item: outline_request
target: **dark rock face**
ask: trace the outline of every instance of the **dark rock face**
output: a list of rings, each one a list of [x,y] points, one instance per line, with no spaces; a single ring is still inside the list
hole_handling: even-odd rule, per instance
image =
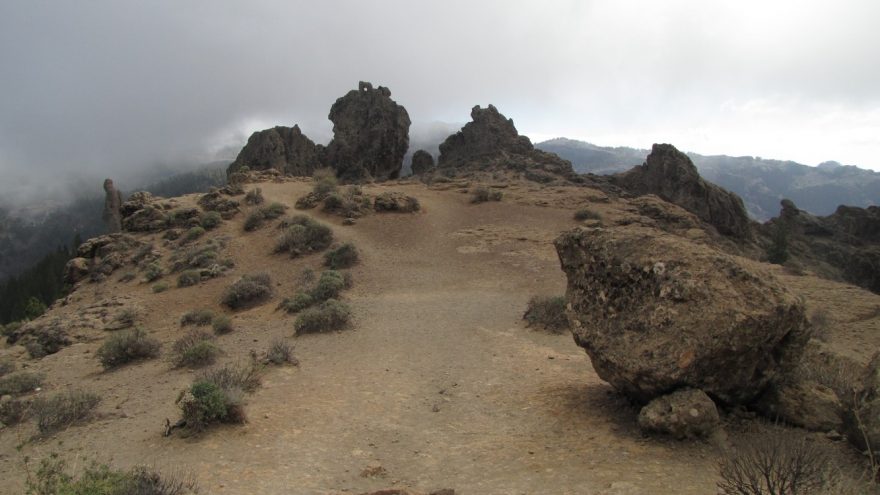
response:
[[[721,234],[740,239],[751,239],[750,223],[741,198],[701,178],[696,168],[688,156],[668,144],[654,144],[652,150],[644,164],[621,174],[613,176],[613,182],[625,190],[637,195],[654,194],[695,214],[702,220],[714,226]]]
[[[434,168],[435,164],[433,156],[425,150],[418,150],[413,154],[411,166],[413,175],[421,175]]]
[[[793,202],[786,199],[781,202],[782,209],[779,216],[771,220],[758,228],[759,233],[769,239],[778,234],[778,229],[782,229],[787,240],[787,249],[795,260],[817,270],[820,275],[841,279],[880,294],[880,207],[875,206],[864,208],[840,206],[834,214],[824,217],[815,216],[797,208]]]
[[[714,403],[703,391],[695,389],[681,389],[670,394],[656,398],[642,408],[638,417],[638,425],[642,431],[650,433],[659,433],[671,435],[679,439],[688,439],[708,437],[720,427],[720,418]]]
[[[298,126],[294,124],[293,128],[280,126],[256,132],[252,134],[234,162],[227,168],[227,174],[231,174],[245,166],[253,170],[265,170],[274,169],[288,175],[301,176],[311,176],[315,169],[319,168],[322,146],[316,144],[303,134]]]
[[[576,176],[569,162],[560,158],[554,154],[541,151],[534,148],[528,137],[519,135],[512,120],[501,114],[492,104],[484,109],[476,105],[471,112],[472,121],[467,124],[458,132],[448,137],[440,146],[438,168],[450,168],[479,170],[506,169],[521,172],[525,178],[539,182],[549,182],[555,179],[571,179]]]
[[[554,242],[567,280],[568,315],[576,343],[587,351],[598,375],[631,398],[643,403],[685,387],[703,390],[715,400],[728,404],[748,404],[758,397],[772,381],[798,363],[808,338],[804,306],[765,269],[707,246],[641,226],[631,225],[605,229],[577,229],[563,234]]]
[[[370,83],[361,82],[358,89],[349,92],[334,103],[328,117],[333,123],[334,138],[326,148],[326,163],[335,169],[339,178],[344,181],[361,181],[366,179],[385,180],[399,177],[405,155],[409,145],[409,135],[410,119],[405,108],[391,99],[390,89],[380,86],[375,90]]]
[[[108,178],[104,182],[103,187],[105,191],[105,200],[103,212],[103,219],[107,226],[108,233],[115,233],[120,231],[122,227],[122,216],[120,210],[122,203],[122,197],[121,192],[116,189],[112,180]]]

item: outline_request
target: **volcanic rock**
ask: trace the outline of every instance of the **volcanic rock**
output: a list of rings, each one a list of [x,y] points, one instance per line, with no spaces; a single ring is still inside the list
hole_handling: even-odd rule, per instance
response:
[[[405,108],[391,99],[390,89],[380,86],[375,90],[370,83],[360,82],[357,90],[350,91],[333,104],[328,117],[333,123],[334,138],[326,148],[325,162],[336,170],[337,177],[344,181],[356,182],[370,179],[381,180],[398,178],[403,164],[403,159],[409,145],[409,135],[410,119]]]
[[[122,197],[121,192],[116,189],[112,180],[108,178],[104,181],[103,187],[105,191],[105,199],[103,213],[103,219],[106,224],[108,233],[115,233],[121,231],[121,226],[122,216],[120,211],[122,204]]]
[[[696,168],[688,156],[669,144],[655,144],[645,163],[626,172],[612,176],[612,182],[635,195],[655,194],[665,200],[680,206],[696,215],[702,220],[714,226],[719,233],[739,239],[751,239],[750,223],[742,199],[735,194],[727,191],[701,178]]]
[[[519,135],[512,120],[505,117],[491,103],[485,110],[479,106],[474,106],[471,112],[472,121],[468,123],[458,132],[449,136],[440,146],[440,152],[437,168],[446,168],[480,170],[505,169],[520,173],[524,178],[538,182],[550,182],[557,179],[572,179],[576,177],[570,162],[562,159],[554,154],[535,149],[528,137]]]
[[[244,167],[254,170],[268,170],[273,169],[288,175],[299,176],[311,176],[316,168],[320,167],[320,159],[323,147],[316,144],[303,134],[297,124],[292,127],[277,126],[273,128],[255,132],[250,137],[247,143],[242,149],[233,163],[229,165],[226,174],[230,175]]]
[[[668,434],[680,439],[690,439],[710,436],[720,426],[720,419],[714,403],[703,391],[695,389],[683,389],[654,399],[641,409],[638,419],[639,428],[644,432]]]
[[[555,242],[562,268],[568,279],[567,291],[568,313],[576,343],[586,350],[598,375],[631,398],[643,403],[683,387],[699,388],[718,401],[728,404],[750,403],[763,392],[770,381],[798,363],[807,339],[807,323],[803,305],[765,269],[747,261],[680,237],[637,225],[629,225],[612,229],[576,229],[563,234]]]
[[[434,168],[435,164],[433,156],[425,150],[417,150],[412,157],[411,167],[413,175],[421,175]]]

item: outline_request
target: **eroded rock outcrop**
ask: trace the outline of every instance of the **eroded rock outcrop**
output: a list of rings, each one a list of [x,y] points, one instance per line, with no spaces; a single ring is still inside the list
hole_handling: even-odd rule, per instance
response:
[[[695,214],[702,220],[716,228],[719,233],[739,239],[751,239],[750,222],[741,198],[701,178],[696,168],[688,156],[669,144],[655,144],[645,163],[626,172],[612,176],[612,182],[634,195],[654,194]]]
[[[804,306],[764,268],[709,247],[646,227],[632,225],[605,229],[577,229],[561,235],[555,242],[562,268],[568,279],[567,293],[568,313],[576,343],[586,350],[598,375],[628,396],[643,403],[685,387],[703,390],[715,400],[728,404],[747,404],[757,398],[772,380],[798,362],[808,339]]]
[[[229,165],[226,173],[230,175],[246,166],[251,170],[268,170],[273,169],[288,175],[299,176],[311,176],[314,171],[319,168],[323,146],[317,145],[302,133],[297,124],[292,127],[277,126],[273,128],[255,132],[250,137],[247,143],[242,149],[233,163]]]
[[[428,152],[424,150],[417,150],[412,157],[411,165],[412,175],[421,175],[429,171],[434,168],[435,164],[433,156]]]
[[[333,123],[334,139],[327,145],[325,162],[336,170],[338,177],[344,181],[361,181],[366,179],[383,180],[398,178],[403,164],[403,160],[409,145],[409,136],[410,118],[405,108],[394,101],[388,88],[380,86],[374,89],[370,83],[361,82],[358,89],[350,91],[333,104],[328,117]]]
[[[524,178],[540,182],[548,182],[559,179],[571,180],[576,177],[570,162],[562,159],[554,154],[535,149],[528,137],[519,135],[512,120],[505,117],[492,104],[484,109],[479,106],[474,106],[471,112],[472,121],[468,123],[458,132],[449,136],[440,146],[440,154],[438,160],[438,169],[482,170],[503,169],[521,173]]]
[[[103,188],[105,192],[105,199],[103,212],[102,216],[107,228],[107,233],[115,233],[120,231],[122,227],[122,216],[120,211],[122,203],[122,197],[121,192],[116,189],[112,180],[108,178],[103,182]]]

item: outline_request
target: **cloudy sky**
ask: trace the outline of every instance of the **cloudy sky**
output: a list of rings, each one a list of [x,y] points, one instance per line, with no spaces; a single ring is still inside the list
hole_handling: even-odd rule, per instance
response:
[[[828,159],[880,170],[880,65],[878,61],[880,6],[878,1],[587,1],[261,1],[78,1],[2,0],[0,14],[0,199],[11,200],[32,187],[107,176],[127,178],[156,164],[206,161],[239,147],[253,129],[297,123],[318,142],[329,140],[331,126],[326,117],[332,102],[363,79],[392,88],[393,98],[406,107],[414,123],[412,133],[424,135],[438,122],[465,123],[472,105],[493,103],[535,141],[563,135],[604,145],[648,147],[654,142],[670,142],[684,150],[713,154],[751,155],[817,164]]]

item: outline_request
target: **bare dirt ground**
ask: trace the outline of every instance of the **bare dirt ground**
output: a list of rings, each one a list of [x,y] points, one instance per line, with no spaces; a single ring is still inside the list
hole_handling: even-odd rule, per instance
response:
[[[551,335],[526,328],[520,318],[531,295],[564,293],[565,280],[551,242],[562,231],[576,226],[571,210],[598,192],[581,189],[544,190],[522,186],[507,187],[503,202],[474,205],[453,186],[431,189],[417,183],[365,187],[367,193],[396,190],[418,197],[424,210],[415,214],[373,214],[350,226],[314,210],[308,213],[331,225],[338,240],[354,242],[361,251],[361,263],[353,269],[354,287],[343,296],[354,308],[355,322],[347,332],[293,337],[293,317],[274,309],[281,297],[293,295],[301,269],[320,265],[320,255],[294,260],[270,253],[277,232],[273,224],[253,233],[241,232],[242,214],[209,235],[229,237],[227,251],[237,262],[231,274],[194,286],[153,294],[148,283],[118,282],[118,272],[103,284],[82,284],[67,307],[55,309],[53,314],[76,314],[84,306],[112,298],[139,309],[141,326],[165,343],[165,351],[183,331],[177,321],[186,310],[205,307],[220,311],[219,294],[241,274],[263,271],[271,274],[277,293],[267,304],[231,314],[236,331],[217,339],[225,354],[221,361],[245,361],[251,350],[264,350],[273,338],[284,337],[295,343],[300,367],[268,368],[261,388],[249,398],[245,426],[219,426],[198,437],[162,436],[165,418],[177,419],[176,396],[190,384],[196,371],[175,369],[162,357],[104,373],[93,356],[107,331],[83,331],[83,341],[29,365],[48,374],[44,393],[75,386],[102,394],[98,418],[45,439],[32,439],[31,425],[0,430],[0,493],[20,493],[25,478],[24,455],[37,459],[55,451],[74,462],[89,458],[123,467],[139,464],[192,472],[205,494],[309,494],[356,493],[388,487],[406,487],[425,491],[448,487],[461,494],[715,494],[717,446],[642,437],[635,424],[636,412],[595,375],[585,354],[568,335]],[[880,307],[880,297],[849,287],[845,299],[834,299],[843,288],[808,277],[790,277],[792,286],[820,304],[843,305],[839,313]],[[307,182],[260,185],[267,200],[291,205],[311,187]],[[854,349],[877,344],[876,314],[872,328],[840,341]],[[21,347],[8,347],[1,352],[23,358]],[[614,205],[600,204],[595,208],[612,217]],[[374,467],[375,475],[364,476],[367,467]],[[14,447],[26,440],[20,454]]]

